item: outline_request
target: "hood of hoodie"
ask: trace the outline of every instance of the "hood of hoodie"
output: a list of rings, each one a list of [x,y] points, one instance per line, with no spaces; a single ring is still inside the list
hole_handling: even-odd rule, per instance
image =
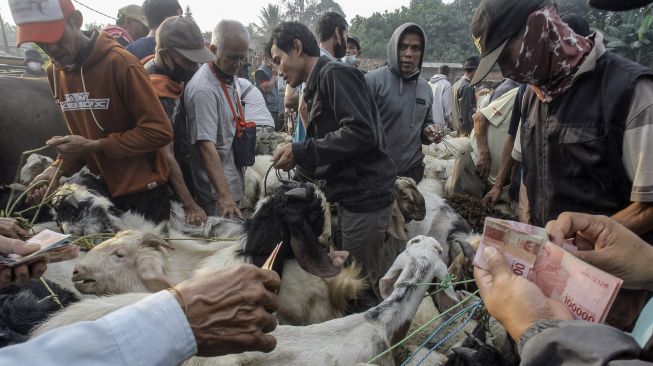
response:
[[[72,67],[68,70],[80,70],[82,67],[87,68],[103,60],[109,51],[114,48],[122,48],[122,46],[111,36],[107,33],[103,32],[95,32],[90,36],[91,42],[89,45],[90,50],[80,50],[82,60],[77,62],[75,66]]]
[[[398,52],[400,39],[409,28],[415,30],[421,35],[423,42],[423,49],[425,51],[427,42],[425,34],[422,28],[418,25],[414,23],[405,23],[397,28],[394,32],[389,42],[387,50],[387,55],[388,67],[396,74],[404,79],[412,79],[418,77],[421,72],[424,56],[424,51],[418,63],[418,67],[409,75],[402,75],[399,66],[399,57]]]
[[[434,84],[438,82],[439,81],[444,80],[448,80],[445,75],[441,74],[436,74],[432,76],[430,80],[430,83]]]

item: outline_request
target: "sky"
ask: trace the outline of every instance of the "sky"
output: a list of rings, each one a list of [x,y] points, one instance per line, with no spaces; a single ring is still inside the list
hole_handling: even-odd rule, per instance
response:
[[[259,0],[220,0],[216,1],[204,0],[178,0],[183,8],[190,6],[196,21],[203,31],[210,31],[221,19],[234,19],[246,24],[258,22],[259,10],[271,2],[279,5],[281,1]],[[402,6],[408,6],[411,0],[338,0],[349,21],[357,15],[368,17],[375,12],[391,11]],[[111,16],[115,16],[120,7],[130,4],[141,4],[142,0],[113,0],[109,1],[103,0],[78,0],[73,2],[78,10],[83,12],[85,23],[92,23],[96,22],[101,24],[114,23],[111,19],[95,13],[79,4],[81,3]],[[0,6],[0,13],[4,21],[14,24],[6,1],[1,1]]]

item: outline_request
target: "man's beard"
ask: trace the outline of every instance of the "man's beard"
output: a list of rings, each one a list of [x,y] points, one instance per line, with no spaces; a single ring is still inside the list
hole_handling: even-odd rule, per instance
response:
[[[343,41],[334,45],[334,58],[339,59],[343,58],[346,54],[347,48],[347,44],[343,37]]]

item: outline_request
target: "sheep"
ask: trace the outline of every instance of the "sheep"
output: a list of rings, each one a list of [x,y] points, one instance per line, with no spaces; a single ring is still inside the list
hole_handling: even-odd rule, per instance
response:
[[[279,178],[283,174],[283,178],[290,179],[290,177],[287,173],[277,173],[276,168],[269,169],[272,165],[272,155],[257,155],[255,159],[255,163],[252,167],[248,168],[245,174],[245,184],[244,197],[242,206],[246,208],[252,208],[261,199],[270,194],[282,184]]]
[[[229,365],[348,365],[367,362],[388,348],[393,341],[401,338],[423,299],[425,287],[406,285],[421,283],[436,277],[442,281],[447,275],[447,269],[441,258],[442,248],[435,239],[419,236],[409,241],[406,250],[399,255],[388,272],[380,281],[381,293],[385,299],[381,304],[363,313],[353,314],[346,317],[308,326],[279,326],[272,334],[277,338],[277,348],[270,353],[250,352],[242,354],[213,358],[191,358],[184,364],[196,366]],[[32,338],[49,330],[79,321],[96,319],[124,306],[143,298],[146,294],[126,294],[80,302],[57,314],[33,333]],[[374,362],[379,365],[394,365],[392,358],[388,355]],[[448,288],[447,293],[455,297],[454,291]]]
[[[462,153],[472,151],[470,137],[462,137],[456,138],[449,136],[445,136],[441,143],[428,145],[422,147],[422,152],[427,156],[431,156],[440,159],[457,159]]]
[[[455,162],[455,160],[445,160],[432,157],[428,156],[424,156],[424,161],[425,169],[424,174],[424,178],[431,179],[437,179],[442,181],[446,181],[452,175]]]
[[[360,270],[354,264],[339,273],[346,252],[327,253],[321,242],[328,242],[331,230],[328,210],[325,206],[325,198],[314,185],[307,183],[287,182],[270,196],[260,202],[255,212],[244,224],[224,219],[209,219],[214,223],[204,229],[196,228],[205,235],[233,235],[238,240],[203,244],[190,240],[170,240],[170,244],[151,235],[145,240],[145,233],[164,236],[159,227],[150,225],[149,229],[129,234],[122,234],[97,247],[80,260],[75,281],[88,281],[77,284],[77,288],[83,293],[99,294],[147,291],[155,291],[172,283],[176,283],[208,268],[219,268],[249,261],[261,267],[279,242],[284,242],[273,269],[283,276],[283,298],[287,300],[279,318],[281,322],[293,324],[309,324],[341,316],[365,287],[365,282],[360,278]],[[78,187],[72,187],[78,189],[59,203],[58,210],[63,212],[65,229],[86,234],[89,227],[102,226],[109,230],[126,227],[129,223],[120,220],[126,216],[134,221],[128,213],[113,213],[112,206],[102,197],[98,197]],[[133,267],[106,277],[108,281],[100,281],[102,274],[110,269],[102,267],[111,261],[111,253],[107,248],[120,247],[131,251],[134,246],[133,257],[158,258],[156,274],[149,273],[141,278],[137,273],[141,268]],[[171,238],[187,239],[184,234],[176,231],[173,224],[168,224],[167,233]],[[78,208],[74,215],[69,215],[67,205]],[[172,270],[163,263],[179,261]],[[84,217],[76,217],[78,210],[87,213]],[[177,250],[168,253],[167,248],[174,246]]]
[[[35,154],[30,154],[25,164],[21,169],[20,174],[20,183],[26,185],[33,181],[34,178],[40,174],[47,168],[51,165],[53,161],[52,158],[46,156]]]
[[[41,281],[32,279],[24,286],[14,285],[0,289],[0,347],[21,343],[27,340],[28,335],[31,330],[44,321],[52,314],[60,310],[60,306],[54,299]],[[78,301],[77,297],[72,293],[60,287],[54,282],[46,281],[51,290],[55,293],[62,306],[67,306]]]

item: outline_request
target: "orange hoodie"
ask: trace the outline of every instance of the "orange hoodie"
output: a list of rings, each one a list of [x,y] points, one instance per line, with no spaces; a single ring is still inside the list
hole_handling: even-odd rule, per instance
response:
[[[102,175],[113,198],[150,190],[167,183],[169,168],[161,150],[172,141],[172,128],[146,73],[139,61],[106,33],[99,33],[90,54],[82,64],[70,69],[62,70],[51,65],[48,69],[48,78],[56,100],[63,112],[68,126],[72,134],[99,141],[103,152],[86,155],[83,161],[57,160],[67,174],[76,173],[85,163],[93,173]]]

